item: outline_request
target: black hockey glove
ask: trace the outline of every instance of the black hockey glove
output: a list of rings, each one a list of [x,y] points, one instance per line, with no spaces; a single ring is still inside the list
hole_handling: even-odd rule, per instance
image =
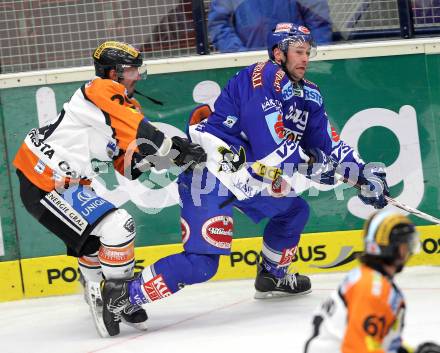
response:
[[[178,152],[177,156],[173,158],[173,162],[178,166],[187,166],[187,169],[194,170],[195,166],[201,163],[206,162],[207,156],[205,152],[201,146],[190,142],[188,139],[179,137],[180,136],[175,136],[171,138],[172,142],[171,150],[175,150]]]
[[[435,343],[431,342],[426,342],[421,344],[415,349],[411,347],[409,347],[405,345],[401,346],[397,351],[397,353],[440,353],[440,346]]]
[[[424,343],[419,345],[415,351],[415,353],[440,353],[440,346],[435,343],[431,342],[426,342]]]
[[[387,205],[387,201],[385,200],[385,196],[389,196],[389,188],[386,180],[386,176],[385,165],[382,163],[375,162],[366,164],[360,172],[358,182],[361,186],[360,192],[358,196],[365,204],[370,205],[377,209],[381,209]]]
[[[335,173],[337,165],[332,159],[331,157],[327,156],[324,152],[317,148],[311,148],[313,149],[305,150],[305,152],[311,159],[311,164],[309,163],[307,170],[306,177],[321,184],[334,185],[335,183]]]

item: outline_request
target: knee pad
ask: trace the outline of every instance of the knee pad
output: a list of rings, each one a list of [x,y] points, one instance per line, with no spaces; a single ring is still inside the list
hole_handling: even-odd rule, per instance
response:
[[[134,240],[136,234],[136,230],[134,221],[130,214],[124,209],[117,209],[116,211],[112,212],[102,219],[92,232],[92,234],[100,238],[100,243],[109,246],[118,246],[124,243]]]
[[[101,245],[98,254],[98,258],[101,264],[104,276],[109,279],[119,279],[128,278],[133,275],[134,261],[134,239],[136,234],[134,220],[127,211],[123,209],[118,209],[105,217],[95,228],[92,234],[96,235],[100,239]]]

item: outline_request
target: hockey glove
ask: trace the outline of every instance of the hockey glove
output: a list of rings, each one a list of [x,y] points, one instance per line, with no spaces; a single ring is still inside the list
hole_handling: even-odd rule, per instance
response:
[[[335,173],[337,165],[333,160],[322,151],[316,147],[305,151],[305,152],[311,159],[305,175],[308,178],[321,184],[334,185],[335,183]]]
[[[190,142],[188,139],[179,137],[180,136],[175,136],[171,138],[172,142],[172,146],[171,149],[177,151],[177,155],[172,158],[174,163],[178,166],[187,166],[188,169],[192,170],[200,163],[206,162],[207,156],[205,152],[202,147],[196,144]]]
[[[419,345],[415,351],[415,353],[440,353],[440,346],[435,343],[431,342],[426,342],[424,343]]]
[[[440,346],[432,342],[426,342],[421,344],[415,349],[404,344],[397,350],[397,353],[440,353]]]
[[[385,165],[382,163],[375,162],[366,164],[360,171],[358,183],[361,185],[360,193],[358,195],[364,204],[371,205],[377,209],[381,209],[387,205],[387,201],[385,200],[385,196],[389,196],[389,188],[386,179],[386,174]]]

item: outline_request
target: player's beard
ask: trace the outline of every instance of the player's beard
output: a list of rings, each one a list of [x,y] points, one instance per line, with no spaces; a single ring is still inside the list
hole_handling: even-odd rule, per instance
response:
[[[291,81],[296,83],[300,81],[304,78],[306,70],[305,70],[303,75],[301,77],[297,77],[292,74],[289,70],[287,66],[288,64],[288,60],[287,55],[285,61],[281,61],[281,66],[283,70]]]

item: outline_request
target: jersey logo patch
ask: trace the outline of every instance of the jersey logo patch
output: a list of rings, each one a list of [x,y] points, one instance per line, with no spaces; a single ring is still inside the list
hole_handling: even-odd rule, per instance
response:
[[[154,301],[166,297],[171,296],[172,292],[171,291],[167,286],[162,276],[163,275],[157,275],[157,276],[146,282],[143,285],[144,290],[150,301]]]
[[[254,89],[263,86],[262,76],[262,72],[264,67],[266,64],[266,62],[260,62],[262,63],[258,63],[254,68],[252,74],[252,85]]]
[[[71,204],[64,199],[59,193],[54,190],[39,201],[52,213],[65,224],[79,235],[82,235],[86,228],[88,224],[86,219],[78,212],[74,208]]]
[[[282,108],[282,104],[279,100],[265,97],[265,99],[263,103],[261,103],[261,107],[263,111],[264,112],[265,112],[272,109],[277,109],[281,110]]]
[[[309,88],[311,87],[304,86],[305,101],[306,100],[308,100],[313,101],[319,105],[320,106],[322,105],[323,101],[322,97],[319,91],[315,89]]]
[[[246,161],[246,154],[244,149],[241,145],[238,152],[239,153],[235,153],[230,149],[220,146],[217,151],[222,155],[222,159],[220,163],[219,171],[233,173],[241,169],[245,165]]]
[[[233,219],[228,216],[217,216],[207,220],[202,227],[202,235],[205,240],[210,244],[218,248],[223,249],[230,249],[232,240],[233,230]]]
[[[265,116],[266,122],[272,137],[275,142],[275,143],[279,144],[283,141],[285,132],[284,129],[284,124],[282,120],[282,115],[278,112],[274,112]]]
[[[276,73],[275,75],[274,86],[276,92],[280,92],[281,90],[281,82],[285,75],[285,72],[281,69],[279,69]]]
[[[82,185],[78,185],[78,187],[73,187],[66,190],[61,196],[63,199],[73,206],[73,207],[89,224],[93,224],[99,219],[111,210],[115,208],[113,204],[97,195],[91,188],[87,188]]]
[[[291,99],[293,96],[293,87],[290,81],[283,86],[282,91],[282,96],[284,101]]]
[[[226,120],[224,122],[223,120],[223,125],[224,125],[229,128],[232,128],[235,124],[236,123],[238,118],[234,116],[227,116]]]
[[[297,247],[295,246],[296,247],[284,249],[279,262],[278,265],[280,267],[288,266],[293,260],[297,250]]]
[[[180,220],[181,226],[182,244],[185,244],[188,240],[190,236],[190,228],[188,224],[185,219],[181,217]]]
[[[339,142],[340,138],[335,129],[333,128],[335,127],[331,127],[331,137],[334,142]]]

